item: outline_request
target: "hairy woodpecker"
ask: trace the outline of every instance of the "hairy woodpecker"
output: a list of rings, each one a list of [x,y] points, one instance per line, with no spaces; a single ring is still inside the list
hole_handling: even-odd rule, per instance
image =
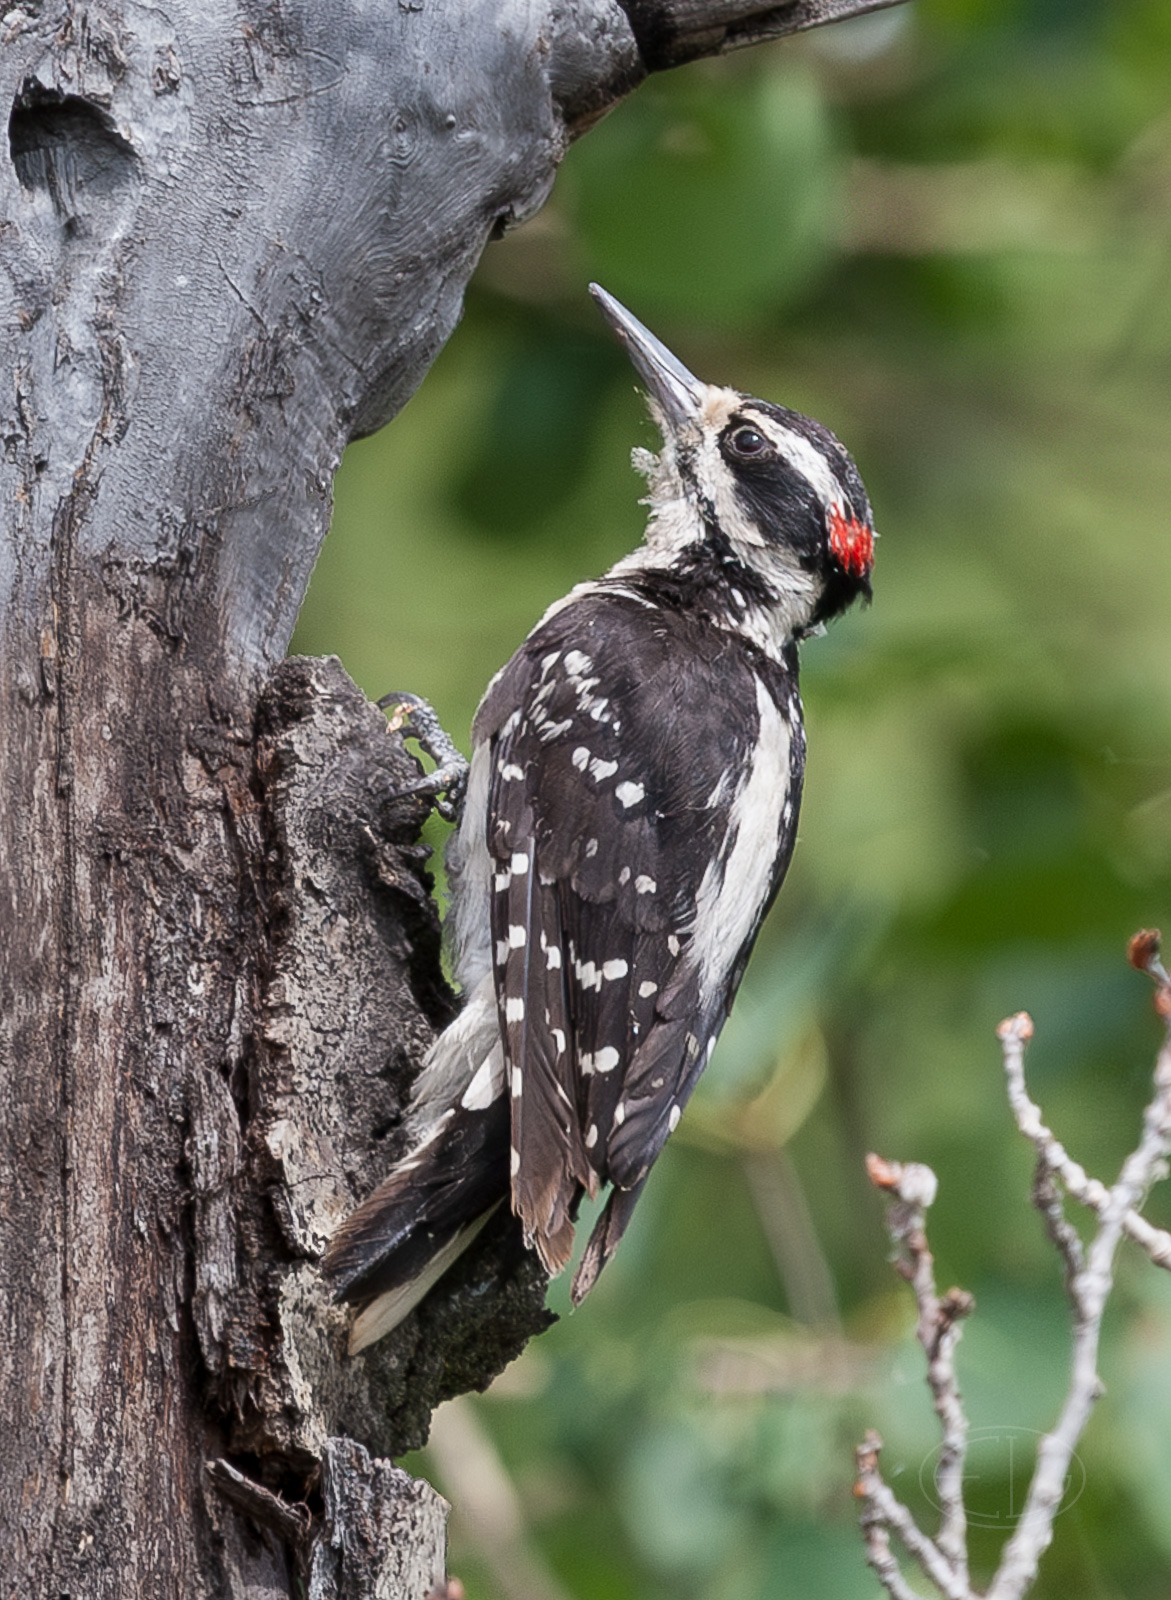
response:
[[[869,503],[854,462],[827,428],[795,412],[695,378],[643,325],[597,285],[591,291],[632,360],[663,438],[662,453],[635,452],[634,463],[650,480],[645,545],[552,606],[488,689],[476,715],[462,821],[449,846],[452,949],[465,1007],[429,1050],[410,1108],[411,1151],[338,1230],[322,1265],[337,1294],[357,1307],[350,1348],[357,1351],[389,1331],[416,1304],[506,1198],[551,1275],[568,1263],[580,1197],[612,1186],[571,1287],[579,1303],[617,1246],[652,1167],[708,1061],[794,846],[805,753],[796,644],[870,590],[874,534]]]

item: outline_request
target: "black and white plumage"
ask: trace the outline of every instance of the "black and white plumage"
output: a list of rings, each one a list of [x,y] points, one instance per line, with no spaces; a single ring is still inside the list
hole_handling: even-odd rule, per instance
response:
[[[477,713],[463,819],[449,851],[452,950],[466,1005],[428,1054],[411,1109],[414,1149],[340,1228],[323,1265],[338,1294],[358,1306],[350,1348],[357,1351],[391,1329],[438,1279],[498,1204],[508,1200],[550,1273],[568,1263],[580,1197],[612,1187],[572,1285],[575,1303],[586,1294],[621,1238],[650,1169],[680,1117],[728,1013],[760,924],[786,872],[794,844],[805,756],[796,643],[868,591],[874,539],[869,502],[853,462],[828,429],[787,409],[697,380],[639,322],[596,286],[592,292],[632,358],[664,437],[661,455],[635,454],[650,483],[646,545],[552,607],[487,691]]]

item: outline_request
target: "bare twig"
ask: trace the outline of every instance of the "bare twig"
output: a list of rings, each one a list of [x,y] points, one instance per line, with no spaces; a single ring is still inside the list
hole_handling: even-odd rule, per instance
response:
[[[951,1586],[952,1574],[947,1559],[934,1543],[919,1530],[907,1508],[900,1503],[882,1478],[878,1464],[883,1440],[872,1429],[856,1452],[857,1476],[854,1494],[865,1503],[861,1519],[868,1561],[893,1600],[921,1600],[908,1585],[890,1548],[889,1531],[893,1529],[921,1566],[951,1600],[968,1600],[966,1584],[961,1590]]]
[[[1033,1583],[1064,1494],[1072,1456],[1102,1388],[1097,1368],[1102,1316],[1112,1286],[1114,1258],[1123,1235],[1134,1238],[1157,1266],[1171,1266],[1171,1235],[1147,1225],[1137,1211],[1152,1183],[1166,1175],[1171,1142],[1171,982],[1159,956],[1159,934],[1147,931],[1131,940],[1129,960],[1157,982],[1156,1008],[1168,1027],[1154,1074],[1155,1093],[1144,1114],[1142,1138],[1110,1188],[1087,1176],[1046,1126],[1024,1083],[1024,1049],[1033,1032],[1032,1021],[1022,1012],[999,1027],[1009,1099],[1018,1127],[1036,1149],[1037,1163],[1032,1196],[1063,1265],[1074,1320],[1070,1385],[1055,1428],[1042,1439],[1024,1510],[984,1600],[1021,1600]],[[928,1381],[944,1438],[936,1478],[942,1511],[940,1536],[932,1542],[883,1482],[879,1468],[880,1438],[872,1432],[857,1452],[858,1476],[854,1492],[864,1503],[862,1523],[867,1559],[892,1600],[917,1600],[890,1548],[892,1532],[948,1600],[977,1600],[968,1583],[962,1467],[968,1430],[953,1366],[960,1319],[972,1309],[971,1297],[956,1289],[937,1296],[923,1217],[935,1194],[936,1180],[929,1168],[870,1157],[867,1164],[871,1181],[893,1197],[887,1224],[898,1249],[897,1268],[913,1287],[919,1311],[917,1333],[927,1358]],[[1098,1219],[1097,1229],[1087,1248],[1064,1212],[1067,1194],[1085,1205]]]
[[[1058,1179],[1067,1194],[1101,1218],[1106,1210],[1112,1192],[1106,1185],[1088,1175],[1080,1164],[1073,1160],[1043,1120],[1041,1111],[1026,1091],[1023,1066],[1024,1048],[1032,1034],[1033,1024],[1026,1014],[1022,1013],[1001,1024],[999,1032],[1003,1049],[1009,1102],[1019,1129],[1037,1150],[1039,1166]],[[1154,1227],[1131,1208],[1123,1220],[1123,1231],[1145,1250],[1155,1265],[1171,1271],[1171,1233]],[[1039,1205],[1048,1217],[1048,1207]]]
[[[871,1154],[866,1167],[873,1184],[895,1197],[888,1216],[888,1229],[900,1253],[896,1267],[913,1287],[919,1312],[916,1333],[927,1360],[927,1379],[943,1437],[935,1479],[942,1517],[936,1544],[951,1566],[958,1594],[967,1594],[968,1582],[963,1476],[968,1428],[954,1367],[954,1353],[960,1337],[962,1320],[975,1306],[971,1296],[954,1287],[941,1297],[936,1292],[933,1261],[925,1231],[925,1210],[934,1200],[937,1186],[935,1175],[926,1166],[888,1162]]]
[[[1047,1232],[1064,1263],[1066,1292],[1072,1299],[1075,1283],[1084,1266],[1085,1258],[1084,1248],[1079,1234],[1066,1216],[1062,1190],[1052,1171],[1043,1159],[1038,1159],[1031,1198],[1033,1203],[1045,1218]]]
[[[883,1482],[877,1467],[878,1437],[872,1434],[859,1456],[858,1490],[866,1505],[868,1559],[895,1600],[905,1591],[889,1580],[899,1570],[884,1541],[876,1539],[874,1530],[879,1524],[891,1528],[949,1600],[966,1600],[969,1595],[963,1481],[967,1427],[954,1367],[954,1352],[960,1336],[962,1319],[973,1308],[972,1298],[956,1288],[939,1297],[934,1284],[934,1264],[925,1232],[925,1212],[935,1198],[937,1183],[933,1171],[921,1164],[891,1162],[872,1154],[867,1159],[867,1171],[872,1183],[892,1197],[887,1226],[898,1251],[896,1268],[913,1287],[919,1311],[916,1334],[927,1358],[927,1378],[944,1439],[935,1478],[941,1512],[940,1532],[935,1541],[928,1540]]]
[[[1142,1201],[1150,1185],[1163,1170],[1171,1142],[1171,1032],[1159,1054],[1155,1075],[1155,1094],[1145,1112],[1142,1138],[1136,1150],[1128,1157],[1099,1214],[1099,1227],[1079,1267],[1082,1252],[1064,1252],[1074,1315],[1074,1333],[1071,1384],[1056,1426],[1041,1442],[1024,1512],[1006,1547],[987,1600],[1019,1600],[1033,1584],[1041,1556],[1052,1540],[1053,1520],[1060,1505],[1073,1452],[1103,1387],[1097,1369],[1102,1317],[1113,1280],[1113,1261],[1129,1216]],[[1023,1014],[1001,1025],[1001,1035],[1011,1096],[1014,1077],[1018,1079],[1020,1096],[1024,1098],[1022,1050],[1033,1024]],[[1157,943],[1144,965],[1161,981],[1166,975],[1158,962]],[[1164,985],[1158,998],[1162,999],[1171,993]]]

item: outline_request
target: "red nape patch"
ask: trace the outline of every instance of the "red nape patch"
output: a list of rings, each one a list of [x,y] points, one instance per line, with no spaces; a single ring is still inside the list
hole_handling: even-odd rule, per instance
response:
[[[868,576],[873,563],[874,537],[872,529],[866,524],[847,517],[841,507],[833,505],[829,514],[829,539],[832,552],[846,573],[851,577],[860,578]]]

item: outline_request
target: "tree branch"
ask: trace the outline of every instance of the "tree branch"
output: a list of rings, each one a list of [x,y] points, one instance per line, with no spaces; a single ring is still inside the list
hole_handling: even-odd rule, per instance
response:
[[[632,27],[643,62],[649,71],[664,70],[704,56],[715,55],[891,7],[903,0],[783,0],[778,4],[761,4],[759,0],[620,0]]]
[[[1112,1285],[1115,1253],[1124,1234],[1137,1240],[1156,1265],[1168,1265],[1167,1236],[1145,1223],[1137,1211],[1152,1183],[1166,1174],[1171,1142],[1171,987],[1158,955],[1158,935],[1146,933],[1132,941],[1131,961],[1157,981],[1156,1008],[1167,1026],[1154,1071],[1154,1094],[1144,1113],[1142,1137],[1110,1188],[1088,1177],[1049,1130],[1024,1084],[1024,1051],[1034,1026],[1023,1012],[999,1026],[1009,1102],[1018,1126],[1038,1153],[1032,1197],[1063,1264],[1073,1323],[1070,1381],[1055,1428],[1042,1438],[1023,1513],[1007,1544],[984,1600],[1020,1600],[1031,1588],[1063,1497],[1071,1459],[1102,1389],[1097,1367],[1102,1318]],[[864,1505],[861,1521],[868,1560],[892,1600],[916,1600],[890,1547],[892,1533],[949,1600],[977,1600],[968,1579],[963,1491],[963,1462],[968,1432],[953,1365],[959,1318],[972,1311],[972,1298],[955,1289],[937,1298],[924,1218],[935,1193],[935,1178],[928,1168],[868,1157],[870,1181],[893,1197],[887,1224],[898,1253],[895,1266],[914,1288],[919,1312],[917,1333],[927,1358],[927,1378],[943,1436],[937,1482],[941,1505],[941,1531],[935,1542],[923,1534],[883,1481],[879,1468],[880,1439],[873,1432],[859,1448],[856,1493]],[[1085,1204],[1099,1222],[1087,1250],[1065,1215],[1063,1192]]]
[[[954,1366],[954,1354],[962,1332],[962,1320],[974,1308],[972,1297],[955,1288],[940,1298],[935,1289],[932,1257],[926,1237],[925,1214],[937,1193],[937,1181],[931,1169],[922,1164],[889,1162],[873,1154],[867,1158],[867,1171],[873,1185],[893,1197],[888,1213],[888,1230],[897,1249],[896,1270],[912,1285],[918,1309],[916,1334],[927,1360],[927,1379],[943,1439],[936,1479],[941,1509],[940,1532],[934,1542],[918,1531],[908,1510],[896,1501],[879,1476],[877,1435],[871,1454],[858,1458],[871,1529],[881,1523],[890,1525],[948,1600],[968,1600],[966,1518],[963,1499],[963,1472],[968,1429]]]
[[[1074,1334],[1070,1389],[1055,1428],[1043,1438],[1024,1510],[988,1593],[988,1600],[1020,1600],[1033,1582],[1041,1556],[1051,1541],[1053,1520],[1063,1497],[1070,1460],[1103,1388],[1096,1369],[1102,1318],[1113,1281],[1113,1261],[1127,1221],[1165,1164],[1171,1145],[1171,1033],[1169,1029],[1154,1072],[1155,1094],[1145,1110],[1143,1134],[1137,1149],[1127,1158],[1099,1213],[1099,1226],[1087,1251],[1067,1254]],[[1032,1023],[1023,1013],[1000,1026],[1010,1092],[1024,1098],[1022,1047],[1032,1033]],[[1162,987],[1158,996],[1165,1017],[1171,1016],[1171,990]],[[1043,1158],[1045,1179],[1057,1179],[1057,1171]]]

